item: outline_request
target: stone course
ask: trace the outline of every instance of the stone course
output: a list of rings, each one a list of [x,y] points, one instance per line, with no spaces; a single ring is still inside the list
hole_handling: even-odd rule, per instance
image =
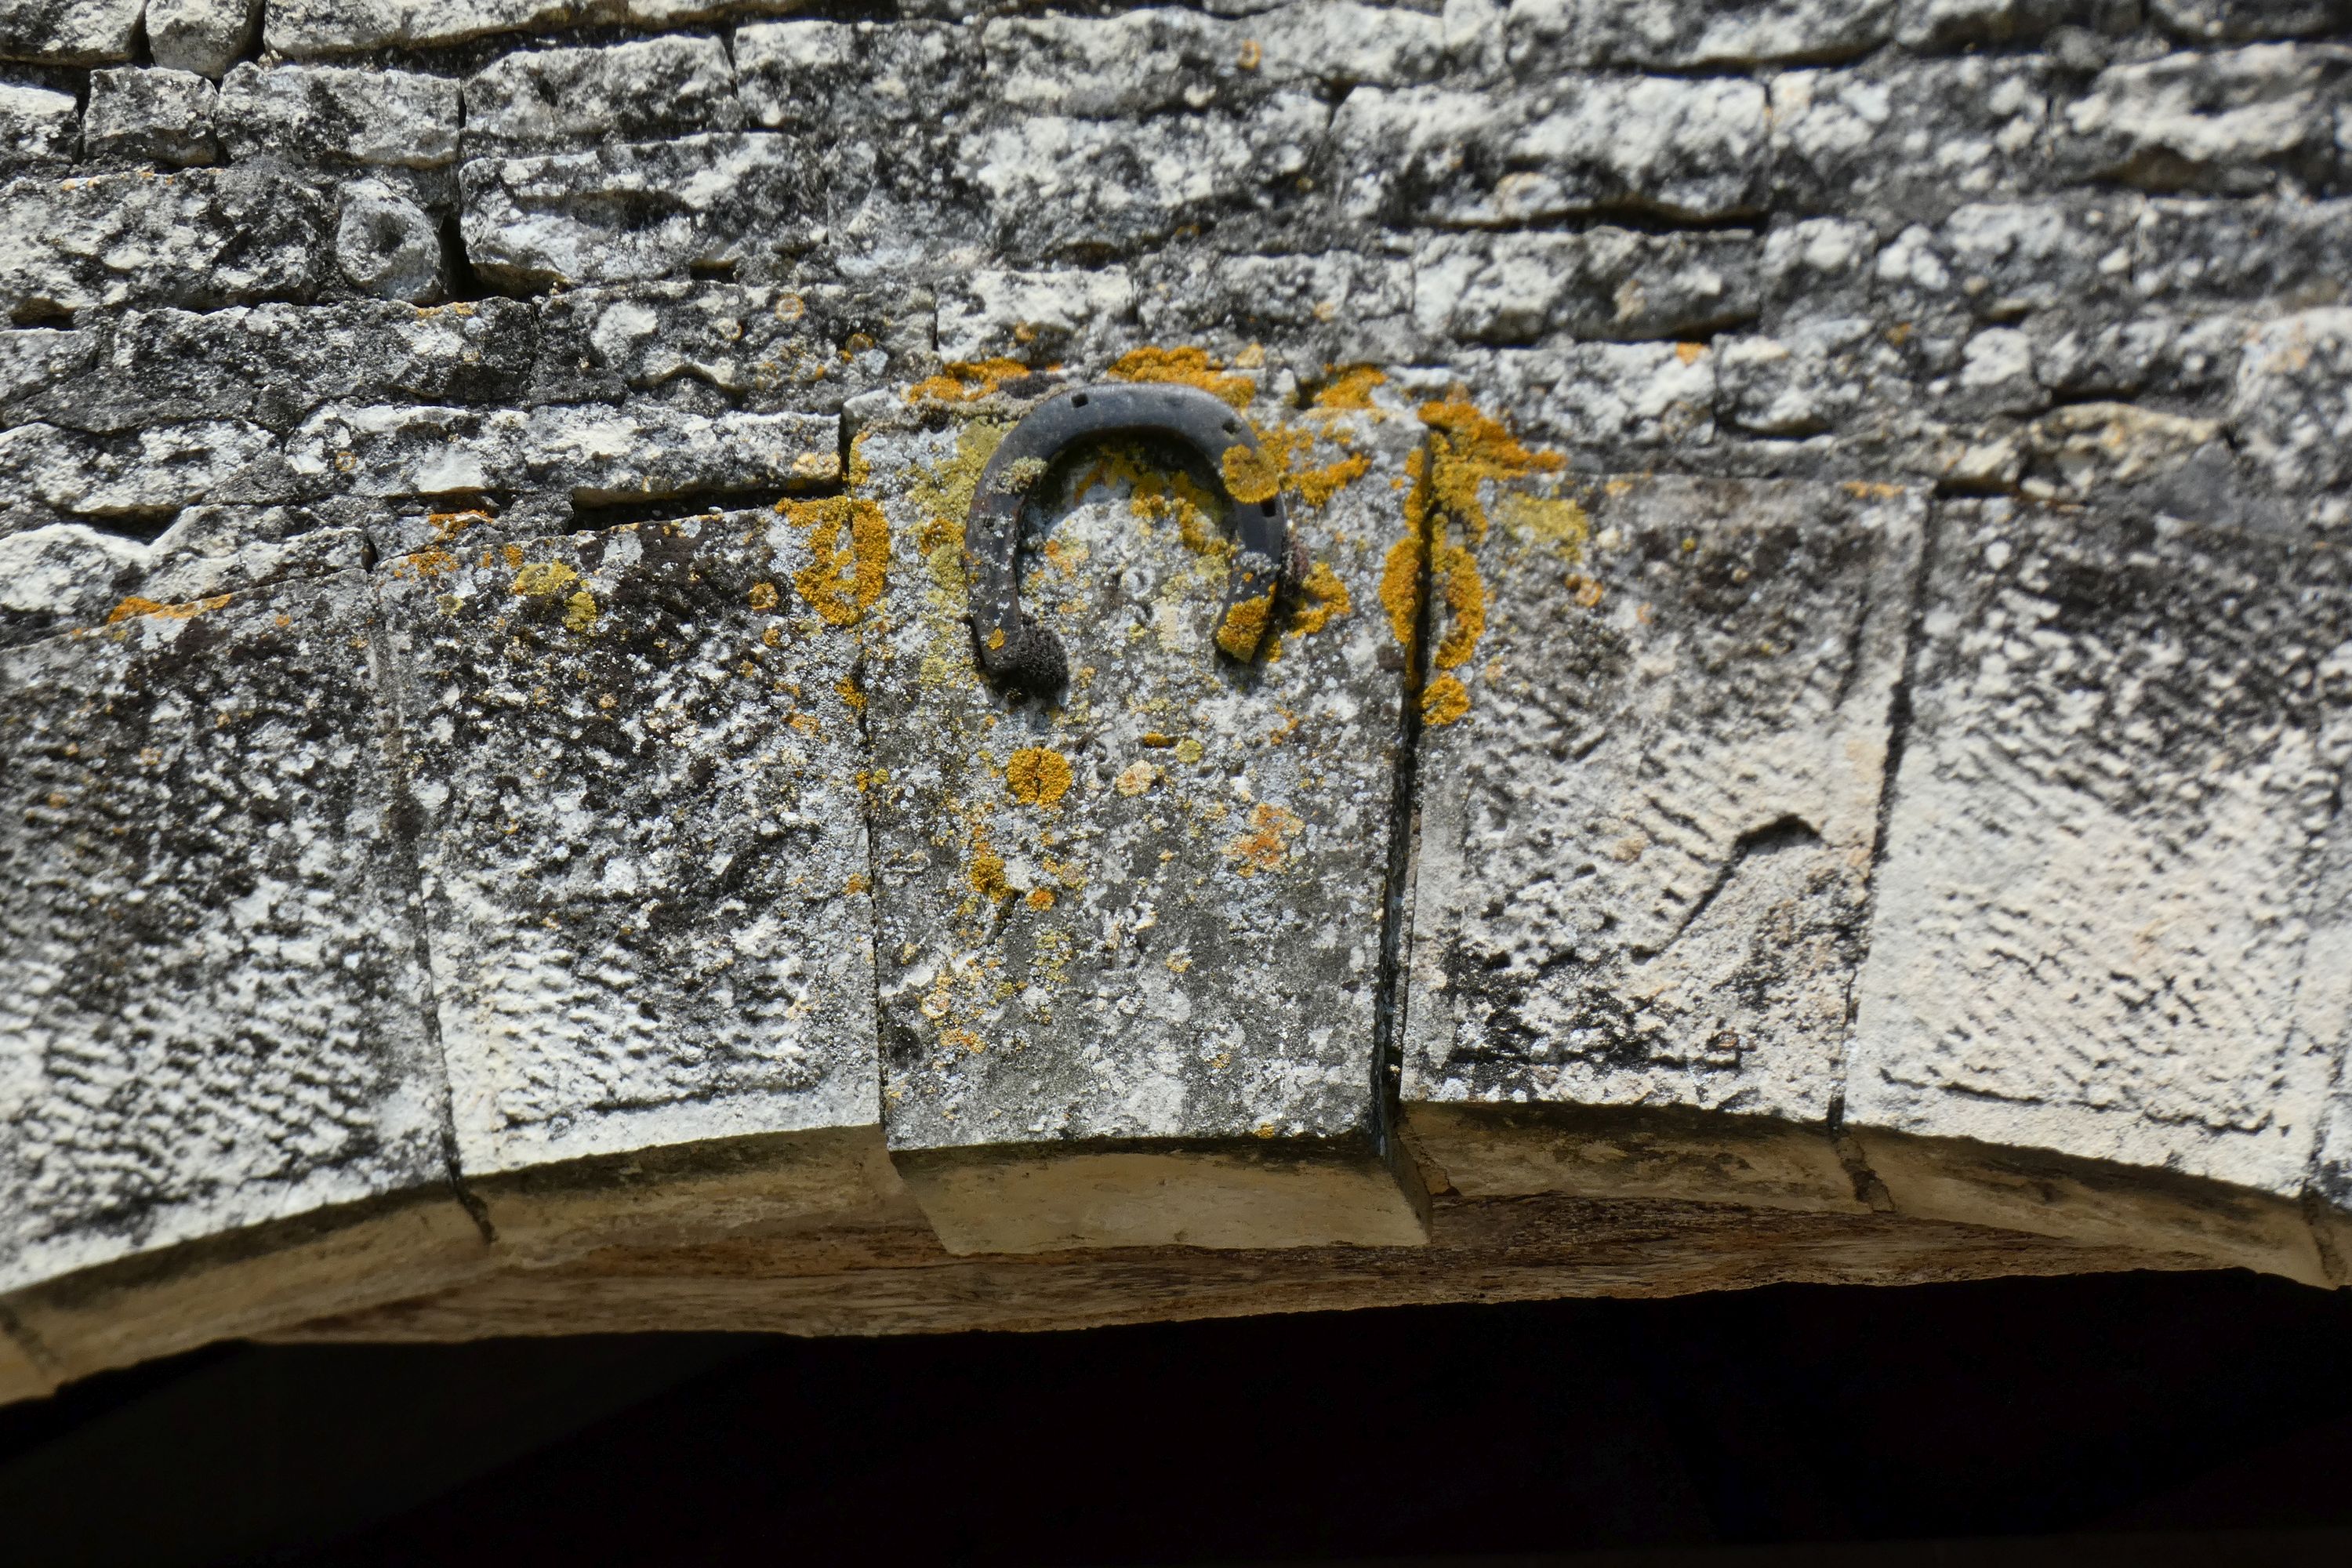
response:
[[[1444,1247],[1445,1205],[1533,1197],[1743,1204],[2352,1278],[2352,1090],[2346,1088],[2346,529],[2352,526],[2352,10],[2339,0],[1231,0],[1069,14],[939,0],[867,10],[761,0],[17,0],[0,20],[0,731],[13,762],[0,1026],[0,1289],[411,1187],[436,1196],[721,1139],[784,1140],[695,1175],[803,1155],[932,1243],[1175,1242],[1132,1182],[1204,1181],[1200,1241],[1335,1147],[1370,1240]],[[1185,381],[1220,395],[1266,439],[1311,559],[1277,658],[1244,673],[1202,642],[1222,557],[1212,485],[1129,443],[1066,475],[1031,571],[1090,676],[1058,709],[1016,706],[976,681],[946,548],[989,444],[1046,394],[1102,379]],[[1039,1149],[1118,1153],[1084,1224]],[[1011,793],[1016,752],[1070,767],[1052,805]],[[688,891],[640,927],[623,863]],[[1223,850],[1260,830],[1268,867]]]

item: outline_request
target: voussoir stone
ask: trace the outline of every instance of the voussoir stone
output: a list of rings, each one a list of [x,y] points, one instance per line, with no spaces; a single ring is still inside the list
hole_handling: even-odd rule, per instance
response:
[[[426,930],[461,1160],[468,1174],[743,1134],[878,1126],[873,1026],[872,928],[858,780],[863,761],[854,624],[861,573],[880,568],[880,543],[838,497],[785,508],[483,546],[467,539],[397,561],[383,577],[411,795],[419,805]]]
[[[89,106],[84,127],[84,153],[93,158],[152,161],[174,166],[215,162],[219,151],[214,133],[215,90],[211,81],[194,73],[172,69],[127,68],[92,71]]]
[[[292,163],[331,162],[421,170],[446,166],[458,157],[460,85],[453,79],[421,73],[316,65],[246,63],[230,71],[221,83],[217,117],[222,143],[234,159],[267,156]]]
[[[1871,1147],[1871,1129],[2030,1149],[2199,1176],[2290,1200],[2303,1187],[2347,1018],[2339,985],[2305,985],[2341,952],[2342,896],[2319,876],[2348,756],[2344,670],[2352,605],[2340,550],[2134,514],[1983,501],[1946,503],[1926,579],[1924,636],[1911,679],[1912,722],[1887,831],[1846,1088],[1846,1116]],[[2311,1247],[2287,1211],[2287,1242],[2247,1243],[2253,1255]],[[1874,1152],[1899,1206],[1913,1199]]]
[[[155,64],[218,79],[244,56],[251,43],[262,12],[260,0],[147,0],[144,21],[151,51]]]
[[[126,1256],[331,1206],[445,1187],[450,1152],[446,1088],[426,1025],[416,921],[368,673],[371,636],[365,576],[349,572],[299,590],[170,605],[128,600],[109,625],[0,654],[11,699],[0,731],[8,760],[0,898],[0,1127],[1,1226],[0,1289],[15,1289]]]

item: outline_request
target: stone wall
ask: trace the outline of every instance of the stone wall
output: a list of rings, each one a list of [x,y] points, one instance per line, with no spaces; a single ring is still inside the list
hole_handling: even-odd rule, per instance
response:
[[[225,1332],[439,1333],[699,1322],[830,1331],[1065,1322],[1339,1303],[2221,1261],[2342,1283],[2352,1207],[2352,591],[2342,550],[2352,468],[2352,6],[2332,0],[1236,1],[1071,15],[927,0],[863,10],[689,0],[20,0],[0,21],[0,1394]],[[1259,433],[1307,559],[1267,649],[1236,663],[1211,636],[1228,553],[1209,477],[1118,443],[1058,473],[1034,525],[1027,595],[1073,649],[1071,690],[1044,706],[989,688],[963,628],[962,513],[994,442],[1044,395],[1087,381],[1180,381],[1220,395]]]

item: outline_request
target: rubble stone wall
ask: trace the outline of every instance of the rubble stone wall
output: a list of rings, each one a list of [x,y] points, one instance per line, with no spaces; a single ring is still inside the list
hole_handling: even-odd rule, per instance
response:
[[[1171,8],[643,0],[15,0],[0,26],[0,1395],[222,1332],[443,1333],[692,1321],[833,1331],[1571,1290],[2223,1261],[2343,1284],[2352,1233],[2352,6],[2342,0],[1220,0]],[[1029,596],[1075,650],[1065,700],[1024,704],[981,680],[962,624],[961,519],[987,452],[1045,395],[1100,379],[1189,383],[1253,422],[1307,560],[1254,664],[1219,654],[1217,485],[1130,444],[1059,473],[1031,540]]]

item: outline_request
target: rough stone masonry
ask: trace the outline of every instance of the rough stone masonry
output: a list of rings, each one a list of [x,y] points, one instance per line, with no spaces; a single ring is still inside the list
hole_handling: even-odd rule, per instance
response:
[[[1252,0],[1054,9],[958,0],[15,0],[0,27],[0,1399],[224,1334],[415,1337],[691,1325],[834,1332],[1068,1324],[1388,1302],[2224,1263],[2352,1281],[2352,5],[2341,0]],[[1146,440],[1095,443],[1033,480],[1022,596],[1072,651],[1067,689],[1031,701],[983,679],[967,631],[962,522],[990,452],[1046,395],[1118,380],[1200,387],[1253,425],[1264,461],[1207,473]],[[1217,646],[1230,501],[1277,496],[1299,558],[1252,658]]]

